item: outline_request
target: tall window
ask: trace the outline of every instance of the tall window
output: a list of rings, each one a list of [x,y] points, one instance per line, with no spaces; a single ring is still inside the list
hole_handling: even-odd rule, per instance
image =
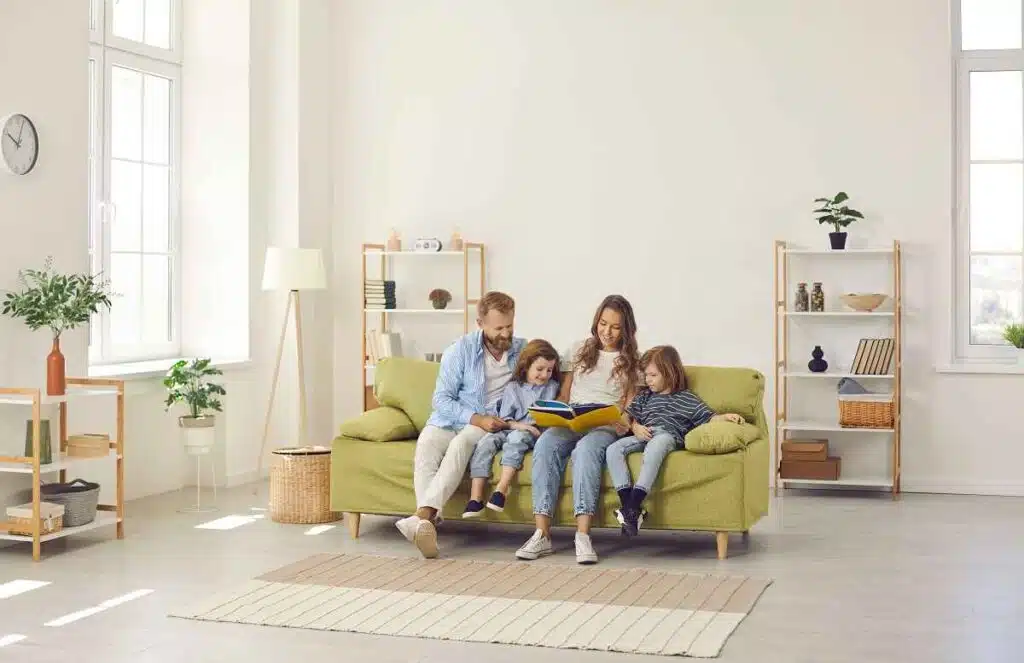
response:
[[[173,357],[179,353],[179,268],[178,253],[180,192],[179,163],[180,82],[181,78],[180,0],[89,0],[91,4],[89,193],[90,253],[94,271],[101,271],[111,279],[111,288],[117,295],[110,312],[98,317],[91,329],[90,360],[94,364]]]

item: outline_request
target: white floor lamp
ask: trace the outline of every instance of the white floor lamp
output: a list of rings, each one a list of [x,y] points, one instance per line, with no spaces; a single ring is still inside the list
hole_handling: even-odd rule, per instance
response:
[[[270,425],[291,309],[294,303],[300,413],[298,446],[305,445],[307,420],[306,389],[304,375],[302,323],[300,301],[300,290],[322,290],[326,288],[326,277],[321,250],[315,249],[268,247],[265,259],[262,287],[264,291],[288,291],[288,298],[278,345],[257,469],[257,481],[261,478],[262,463],[269,434]]]

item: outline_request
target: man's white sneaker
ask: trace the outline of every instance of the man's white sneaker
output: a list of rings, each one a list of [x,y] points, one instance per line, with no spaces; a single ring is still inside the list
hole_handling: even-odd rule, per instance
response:
[[[538,529],[531,537],[515,554],[517,558],[525,560],[535,560],[542,556],[549,555],[554,552],[552,547],[551,540],[547,537]]]
[[[416,526],[413,541],[416,546],[422,554],[424,558],[431,559],[438,557],[437,534],[436,529],[433,523],[427,520],[420,519]]]
[[[598,557],[594,549],[589,535],[577,532],[575,536],[575,541],[576,559],[579,564],[594,564],[598,562]]]
[[[396,527],[409,542],[413,542],[417,524],[421,519],[415,515],[414,515],[398,520],[395,524]]]

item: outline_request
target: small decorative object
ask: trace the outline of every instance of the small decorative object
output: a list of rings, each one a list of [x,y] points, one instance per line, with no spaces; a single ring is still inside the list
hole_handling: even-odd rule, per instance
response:
[[[399,234],[396,229],[393,228],[386,242],[386,251],[401,251],[401,239]]]
[[[828,363],[823,359],[824,353],[820,346],[816,345],[812,352],[812,360],[808,363],[808,367],[811,372],[818,373],[822,373],[826,371],[828,367]]]
[[[85,458],[102,457],[109,455],[110,449],[110,439],[108,434],[102,434],[85,433],[81,434],[68,435],[67,446],[67,456],[72,457],[81,457]]]
[[[1024,351],[1024,324],[1016,323],[1012,323],[1005,326],[1003,332],[1003,338],[1007,343],[1021,351]],[[1021,352],[1019,358],[1024,358],[1024,352]]]
[[[179,417],[179,426],[184,432],[186,448],[190,454],[208,454],[215,441],[215,415],[207,413],[213,411],[222,412],[222,404],[218,397],[227,394],[221,385],[209,381],[212,376],[222,374],[221,370],[211,365],[211,358],[199,359],[190,361],[180,359],[171,367],[162,383],[168,392],[165,402],[165,411],[177,403],[184,403],[188,409],[188,414]]]
[[[50,421],[47,419],[40,420],[40,464],[48,464],[52,463],[52,447]],[[26,421],[25,456],[30,457],[34,456],[33,443],[33,420],[30,419]]]
[[[47,358],[47,395],[64,395],[66,390],[65,360],[60,348],[61,333],[87,323],[102,308],[110,309],[109,280],[101,279],[99,275],[74,274],[70,275],[58,274],[53,270],[53,256],[46,258],[43,270],[28,269],[19,271],[20,292],[7,292],[3,303],[2,314],[17,318],[24,318],[27,325],[33,331],[46,327],[50,328],[53,338],[52,349]]]
[[[796,312],[807,312],[809,307],[809,295],[806,286],[806,282],[799,282],[797,288],[794,305]]]
[[[464,242],[458,228],[456,228],[451,237],[449,246],[449,250],[454,251],[464,251]]]
[[[445,309],[448,304],[452,299],[451,293],[444,289],[434,289],[429,293],[428,297],[432,303],[434,309],[439,309],[437,310]]]
[[[817,198],[814,202],[820,204],[819,208],[814,210],[819,224],[831,224],[835,230],[829,233],[831,249],[836,250],[845,249],[847,234],[843,229],[856,220],[865,218],[862,213],[843,204],[850,199],[846,192],[839,192],[832,198]]]
[[[414,246],[416,251],[435,252],[439,252],[442,248],[442,244],[438,238],[424,238],[422,237],[417,239]]]
[[[38,159],[39,147],[37,130],[32,121],[26,115],[15,113],[0,119],[0,166],[10,174],[19,175],[25,175],[33,169]]]
[[[877,293],[848,293],[840,296],[840,299],[843,304],[853,310],[861,312],[869,312],[873,311],[881,305],[887,299],[888,295]]]
[[[814,282],[810,299],[810,307],[812,312],[824,312],[825,304],[824,295],[821,282]]]

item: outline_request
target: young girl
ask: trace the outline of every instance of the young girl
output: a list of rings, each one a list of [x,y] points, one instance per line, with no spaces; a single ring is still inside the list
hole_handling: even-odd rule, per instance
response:
[[[646,513],[641,508],[652,486],[666,457],[674,450],[683,449],[686,434],[698,426],[713,420],[726,420],[743,424],[743,418],[736,414],[715,414],[698,396],[688,389],[682,363],[676,349],[670,346],[658,346],[646,351],[639,361],[647,387],[639,392],[626,409],[625,417],[633,435],[620,439],[608,447],[606,457],[609,470],[622,506],[615,513],[625,535],[635,537]],[[643,450],[643,461],[637,481],[633,486],[626,458],[629,453]]]
[[[551,344],[544,340],[537,339],[529,342],[521,352],[511,379],[506,386],[499,401],[498,416],[509,422],[509,429],[487,434],[478,441],[470,462],[471,496],[462,518],[474,518],[481,515],[484,507],[482,503],[486,481],[490,477],[493,460],[498,450],[502,451],[502,471],[500,479],[485,507],[499,512],[503,511],[511,480],[522,467],[525,453],[532,448],[540,434],[528,410],[537,400],[551,400],[559,390],[558,354]]]

